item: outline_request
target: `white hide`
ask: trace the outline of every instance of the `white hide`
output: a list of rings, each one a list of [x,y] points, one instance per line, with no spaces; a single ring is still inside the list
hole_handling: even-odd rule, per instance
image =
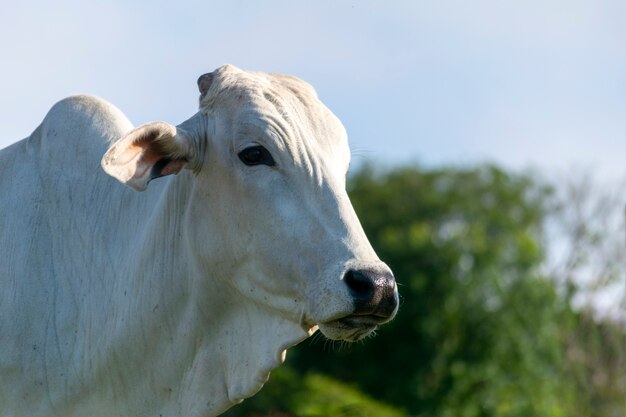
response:
[[[0,151],[0,410],[2,417],[100,417],[215,416],[259,390],[272,370],[282,362],[286,349],[307,338],[318,326],[330,338],[354,340],[370,332],[372,328],[346,328],[335,321],[351,313],[353,303],[341,277],[348,268],[368,267],[389,270],[377,258],[362,231],[344,189],[349,157],[346,135],[339,121],[320,103],[311,87],[292,77],[244,72],[226,65],[215,72],[209,91],[201,97],[199,113],[176,128],[163,122],[150,125],[177,141],[181,159],[165,174],[181,173],[151,182],[128,167],[110,167],[120,156],[112,156],[133,127],[117,108],[95,97],[75,96],[57,103],[30,137]],[[266,146],[276,161],[276,167],[243,165],[236,154],[254,144]],[[100,169],[100,160],[117,139],[103,162],[106,170],[142,193],[123,185]]]

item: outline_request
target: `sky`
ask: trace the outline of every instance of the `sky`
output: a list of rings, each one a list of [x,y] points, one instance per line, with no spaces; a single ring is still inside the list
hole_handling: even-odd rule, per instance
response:
[[[3,127],[0,148],[29,135],[56,101],[79,92],[97,95],[118,106],[135,125],[159,119],[177,125],[197,111],[197,77],[228,62],[244,69],[293,74],[313,84],[321,98],[342,120],[349,134],[355,165],[365,162],[389,166],[408,162],[429,166],[494,162],[513,169],[538,169],[550,176],[584,169],[606,179],[626,178],[626,3],[622,0],[433,1],[409,0],[316,0],[147,1],[109,0],[105,2],[25,0],[3,4],[0,29],[0,123]]]
[[[568,0],[511,2],[493,1],[403,1],[359,0],[279,1],[180,1],[174,2],[110,0],[103,2],[26,0],[4,4],[0,29],[1,66],[0,147],[30,135],[53,103],[66,96],[79,93],[95,94],[115,104],[136,124],[159,119],[175,124],[194,114],[197,103],[196,77],[227,62],[245,69],[293,74],[313,84],[324,102],[340,117],[347,129],[356,162],[447,164],[492,161],[509,167],[563,170],[584,167],[611,178],[626,175],[626,2],[605,0],[589,1]]]

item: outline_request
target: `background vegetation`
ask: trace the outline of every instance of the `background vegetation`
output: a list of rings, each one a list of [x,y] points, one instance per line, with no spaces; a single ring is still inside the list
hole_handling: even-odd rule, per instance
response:
[[[553,187],[533,175],[513,174],[491,165],[474,168],[423,169],[403,168],[381,173],[365,166],[350,179],[350,198],[378,255],[392,267],[400,286],[401,306],[395,321],[379,329],[377,337],[349,346],[341,346],[319,337],[290,350],[286,364],[273,373],[269,383],[258,395],[229,411],[226,416],[315,417],[319,416],[432,417],[487,417],[496,416],[611,417],[626,416],[626,374],[625,327],[618,316],[604,319],[583,305],[573,306],[583,292],[606,287],[623,277],[623,240],[608,246],[603,236],[607,223],[609,200],[597,197],[588,187]],[[562,249],[559,263],[546,258],[551,245]],[[597,211],[583,211],[595,200]]]

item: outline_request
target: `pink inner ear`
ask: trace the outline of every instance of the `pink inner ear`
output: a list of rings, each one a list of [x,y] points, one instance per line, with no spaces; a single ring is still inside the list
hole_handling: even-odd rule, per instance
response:
[[[110,148],[103,158],[102,165],[106,172],[120,181],[139,191],[145,190],[149,181],[156,178],[179,173],[188,164],[182,149],[186,144],[184,137],[176,138],[176,128],[163,122],[155,122],[135,129],[129,133]],[[178,155],[173,159],[168,155]]]
[[[116,144],[114,147],[109,150],[105,156],[107,163],[119,166],[127,164],[133,160],[137,160],[140,155],[144,150],[143,147],[133,144],[127,147],[121,146],[120,144]]]
[[[160,160],[161,156],[154,152],[149,148],[145,148],[135,145],[131,145],[124,153],[126,158],[132,154],[132,156],[128,160],[135,159],[135,171],[133,175],[134,178],[144,178],[149,174],[155,164]]]

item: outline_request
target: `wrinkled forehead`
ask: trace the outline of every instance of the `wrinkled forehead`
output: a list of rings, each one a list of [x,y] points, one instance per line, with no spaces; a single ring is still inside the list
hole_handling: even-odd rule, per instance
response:
[[[280,147],[290,150],[295,154],[312,153],[332,154],[347,163],[349,159],[349,151],[345,129],[337,117],[321,102],[312,86],[297,78],[284,75],[242,71],[230,66],[223,66],[214,73],[214,80],[210,89],[200,103],[200,110],[214,115],[227,125],[233,127],[233,140],[242,135],[266,133],[275,139]]]

